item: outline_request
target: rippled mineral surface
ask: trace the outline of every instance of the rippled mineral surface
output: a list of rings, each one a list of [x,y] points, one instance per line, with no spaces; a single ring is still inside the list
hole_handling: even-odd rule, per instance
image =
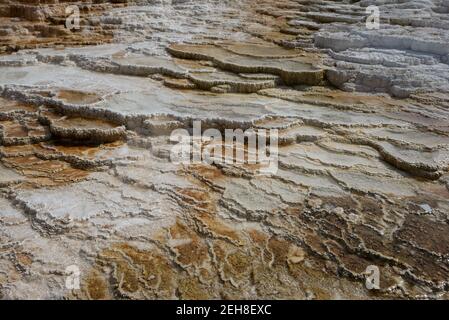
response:
[[[376,0],[370,1],[272,0],[56,1],[1,1],[0,10],[0,298],[11,299],[334,299],[449,298],[449,0]],[[176,129],[189,129],[196,119],[206,128],[231,129],[279,129],[278,171],[268,175],[258,175],[256,165],[218,164],[177,164],[170,161],[170,133]],[[80,29],[70,30],[65,27],[67,5],[79,5]],[[368,28],[369,5],[376,5],[380,14],[380,29]],[[379,269],[380,280],[378,288],[367,287],[368,270]],[[79,276],[79,289],[68,281],[68,270]]]

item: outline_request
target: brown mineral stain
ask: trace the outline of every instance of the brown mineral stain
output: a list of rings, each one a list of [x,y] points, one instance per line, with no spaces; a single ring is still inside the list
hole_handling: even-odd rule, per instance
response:
[[[180,294],[180,299],[191,300],[202,300],[211,299],[210,295],[201,283],[199,283],[198,279],[193,277],[189,277],[187,278],[183,278],[179,280],[178,285],[178,290]]]
[[[382,217],[383,215],[382,204],[377,200],[372,199],[368,197],[356,197],[357,201],[359,204],[359,208],[362,212],[367,213],[373,215],[377,217]]]
[[[0,146],[0,152],[6,156],[4,157],[8,157],[21,154],[21,155],[26,154],[30,154],[34,152],[35,150],[36,145],[18,145],[16,146]]]
[[[273,263],[274,266],[285,266],[288,259],[289,242],[274,237],[270,239],[268,243],[268,247],[270,251],[273,255],[274,260]]]
[[[80,117],[66,117],[62,119],[55,122],[56,125],[61,127],[68,128],[93,129],[111,129],[117,127],[116,125],[110,122],[102,120],[82,118]]]
[[[3,163],[8,167],[13,169],[28,179],[21,184],[25,188],[34,188],[56,186],[80,181],[84,179],[88,176],[88,172],[72,168],[63,162],[57,161],[41,161],[32,156],[20,157],[3,159]]]
[[[237,54],[256,57],[279,58],[297,57],[301,52],[294,49],[285,49],[285,48],[267,43],[240,43],[236,42],[234,43],[230,42],[222,46],[232,52]]]
[[[18,262],[22,265],[26,266],[30,266],[33,261],[29,254],[18,253],[16,256]]]
[[[2,29],[9,28],[16,30],[24,30],[27,32],[16,32],[13,36],[7,35],[0,37],[0,54],[6,52],[14,52],[23,49],[33,49],[45,47],[50,47],[58,49],[74,46],[81,46],[100,44],[110,42],[113,38],[113,33],[108,27],[104,28],[101,24],[93,27],[86,27],[83,22],[81,25],[82,32],[69,32],[65,27],[64,23],[66,16],[64,8],[66,4],[75,3],[74,1],[66,1],[63,3],[52,1],[46,1],[45,6],[49,8],[44,12],[40,6],[41,1],[11,1],[11,10],[2,9],[0,13],[0,25]],[[95,15],[99,15],[102,11],[115,7],[122,7],[128,5],[122,1],[109,1],[113,3],[87,3],[80,9],[81,21],[85,21]]]
[[[342,246],[338,244],[334,241],[327,241],[326,244],[328,249],[339,261],[342,266],[352,272],[356,274],[362,274],[366,271],[366,267],[370,265],[370,261],[369,261],[346,250]]]
[[[184,90],[194,89],[196,87],[194,83],[187,79],[181,79],[166,77],[164,77],[164,85],[167,87],[175,89]]]
[[[174,246],[173,250],[177,253],[177,260],[182,264],[186,266],[194,265],[197,266],[201,266],[203,262],[210,258],[209,257],[207,247],[203,241],[198,236],[195,232],[185,225],[184,225],[178,220],[169,230],[171,238],[175,240],[185,240],[185,243],[180,244]]]
[[[206,191],[188,188],[178,188],[177,190],[178,194],[183,195],[183,200],[189,204],[198,208],[204,209],[209,211],[208,212],[216,211],[215,210],[215,206],[212,202],[209,195]]]
[[[112,265],[115,271],[113,275],[117,289],[132,294],[137,294],[139,291],[144,290],[155,298],[167,298],[171,297],[174,291],[174,282],[175,276],[173,268],[167,258],[160,253],[155,251],[151,251],[141,250],[126,243],[122,243],[111,246],[112,247],[103,251],[99,254],[99,265]]]
[[[89,146],[78,145],[60,144],[53,144],[49,143],[47,144],[43,144],[43,147],[50,153],[54,152],[61,153],[68,155],[73,155],[85,157],[90,158],[94,158],[95,156],[99,151],[99,147]]]
[[[253,241],[259,245],[264,245],[267,239],[267,235],[259,231],[254,229],[250,229],[248,232],[249,236],[250,236],[252,241]]]
[[[438,223],[433,221],[427,217],[423,216],[418,216],[413,214],[409,214],[400,229],[395,234],[395,238],[400,239],[403,241],[410,243],[418,247],[444,256],[449,254],[449,225]]]
[[[143,267],[143,275],[147,277],[147,279],[152,275],[157,274],[156,281],[149,281],[150,284],[158,285],[161,290],[167,289],[170,287],[172,274],[172,269],[168,262],[164,257],[158,254],[153,253],[145,251],[139,250],[127,244],[124,244],[119,247],[128,257],[130,257],[134,264],[139,265]]]
[[[18,138],[22,137],[26,137],[28,136],[28,132],[20,123],[12,121],[3,121],[5,122],[0,122],[0,126],[4,127],[3,128],[4,136],[7,137],[18,137]]]
[[[227,238],[241,245],[243,244],[237,231],[233,230],[232,228],[221,221],[219,217],[215,216],[212,217],[211,215],[202,213],[198,213],[195,217],[201,222],[203,223],[206,228],[212,232],[215,236]]]
[[[90,104],[95,103],[101,100],[101,96],[95,93],[86,92],[73,90],[59,90],[58,94],[56,96],[57,98],[62,100],[68,103],[75,104]]]
[[[17,111],[22,112],[35,112],[37,111],[37,107],[33,105],[15,101],[11,100],[3,99],[5,98],[0,97],[0,114],[2,113],[17,112]]]
[[[202,60],[191,60],[176,58],[172,60],[178,65],[184,68],[194,70],[207,70],[212,71],[216,69],[212,67],[211,66],[211,62]]]
[[[101,300],[109,298],[108,290],[107,285],[104,278],[100,276],[98,272],[94,271],[87,277],[86,283],[86,287],[89,298],[95,300]]]
[[[201,165],[190,165],[188,169],[199,176],[211,181],[215,181],[218,179],[223,178],[223,174],[221,170],[213,166],[205,165],[199,164]]]
[[[301,215],[303,207],[303,205],[302,204],[296,205],[295,203],[295,206],[289,206],[289,207],[285,209],[285,211],[288,215],[297,216]]]
[[[246,273],[249,269],[251,265],[251,260],[252,260],[249,256],[244,254],[240,252],[235,252],[237,253],[232,253],[227,256],[226,261],[227,261],[229,265],[236,274],[241,274]]]

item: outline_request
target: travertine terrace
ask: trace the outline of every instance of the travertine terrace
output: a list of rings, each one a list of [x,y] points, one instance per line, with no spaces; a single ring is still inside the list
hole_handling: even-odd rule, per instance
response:
[[[0,241],[0,297],[9,299],[330,299],[449,298],[449,0],[274,1],[260,0],[37,1],[0,1]],[[224,164],[176,164],[170,161],[171,131],[190,127],[199,119],[205,128],[232,129],[279,129],[278,171],[270,175],[258,175],[256,166]],[[80,6],[80,30],[65,29],[66,5]],[[365,285],[367,266],[377,266],[380,271],[380,288],[370,291]],[[376,4],[380,11],[380,29],[366,28],[367,6]],[[80,289],[66,287],[66,270],[70,265],[80,269]]]

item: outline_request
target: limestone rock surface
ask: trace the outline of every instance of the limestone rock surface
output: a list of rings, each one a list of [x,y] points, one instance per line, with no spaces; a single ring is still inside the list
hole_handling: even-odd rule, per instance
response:
[[[0,298],[15,299],[386,299],[449,299],[449,3],[441,0],[315,1],[308,0],[82,1],[80,30],[65,29],[65,8],[76,1],[0,1],[0,215]],[[181,164],[170,161],[174,143],[169,137],[175,129],[190,130],[197,120],[204,129],[278,130],[277,171],[260,175],[260,164],[200,163]],[[365,285],[369,265],[380,268],[380,287],[370,291]],[[367,29],[368,5],[377,5],[380,15],[380,29]],[[75,266],[80,272],[80,289],[66,288],[67,268]]]

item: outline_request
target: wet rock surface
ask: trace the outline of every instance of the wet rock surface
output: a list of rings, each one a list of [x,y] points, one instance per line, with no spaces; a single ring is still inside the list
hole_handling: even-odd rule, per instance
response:
[[[87,5],[81,26],[82,42],[69,30],[66,36],[56,35],[65,48],[54,48],[55,41],[41,35],[31,40],[14,31],[14,39],[0,35],[1,45],[20,51],[0,56],[0,297],[13,298],[123,299],[320,299],[449,298],[449,143],[447,15],[449,11],[445,1],[375,1],[381,11],[381,29],[369,30],[365,27],[367,1],[256,1],[198,1],[141,1],[136,3],[98,2]],[[268,175],[260,175],[256,165],[220,164],[176,164],[170,160],[170,134],[177,129],[190,129],[196,120],[206,129],[277,129],[279,133],[278,170]],[[20,1],[1,1],[0,12],[11,28],[27,28],[28,22],[42,27],[57,20],[45,10],[61,10],[69,3],[25,4]],[[369,291],[365,285],[369,265],[380,268],[380,288]],[[80,270],[80,289],[66,288],[66,267],[75,266]]]

